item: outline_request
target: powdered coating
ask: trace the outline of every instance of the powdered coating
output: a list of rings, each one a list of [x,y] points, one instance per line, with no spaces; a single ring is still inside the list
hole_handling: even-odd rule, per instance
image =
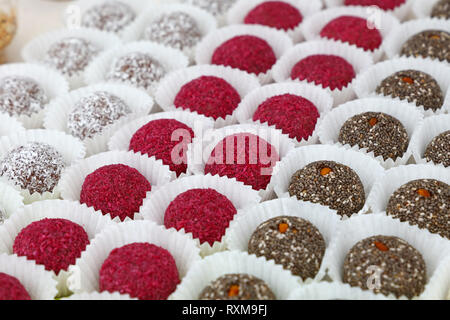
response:
[[[130,6],[120,1],[105,1],[104,3],[93,6],[84,13],[82,17],[82,26],[85,27],[95,28],[104,31],[112,32],[116,33],[122,30],[132,22],[136,18],[136,14]]]

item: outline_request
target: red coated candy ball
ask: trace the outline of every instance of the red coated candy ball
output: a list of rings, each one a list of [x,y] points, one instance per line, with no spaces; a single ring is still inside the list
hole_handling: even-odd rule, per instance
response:
[[[69,266],[74,264],[89,243],[89,239],[87,234],[81,226],[69,220],[63,219],[45,219],[34,222],[22,229],[15,239],[13,247],[13,252],[19,256],[25,256],[29,260],[34,260],[37,264],[44,265],[46,270],[53,271],[57,274],[62,270],[67,270]]]
[[[258,37],[249,35],[241,35],[233,38],[225,42],[216,49],[212,57],[212,64],[228,66],[242,70],[251,73],[256,74],[265,73],[270,70],[277,60],[274,51],[266,41]]]
[[[219,142],[212,152],[208,160],[204,170],[205,174],[209,173],[213,175],[226,176],[240,181],[256,190],[261,190],[266,188],[270,181],[273,168],[279,159],[279,155],[273,146],[263,139],[253,134],[247,133],[242,133],[231,135]]]
[[[133,136],[130,142],[129,151],[140,152],[149,156],[154,156],[160,160],[179,176],[187,171],[187,162],[186,151],[194,136],[193,130],[185,124],[174,119],[160,119],[151,121],[139,129]]]
[[[227,115],[231,115],[241,101],[241,98],[238,92],[226,81],[220,78],[213,76],[203,76],[189,82],[182,87],[175,98],[174,105],[178,108],[187,109],[191,111],[194,111],[207,117],[211,117],[216,120],[220,118],[224,119]]]
[[[320,85],[324,88],[329,88],[332,90],[336,89],[340,90],[352,82],[356,75],[356,74],[352,65],[344,59],[338,56],[330,55],[312,55],[301,60],[294,66],[291,72],[291,78],[294,79],[304,80]]]
[[[208,242],[211,246],[217,241],[221,241],[224,234],[230,223],[237,211],[231,201],[226,197],[213,189],[193,189],[178,195],[169,205],[165,212],[164,221],[166,228],[174,228],[178,230],[183,229],[188,233],[192,233],[194,238],[198,238],[201,243]]]
[[[372,29],[368,27],[368,21],[362,18],[353,16],[341,16],[331,21],[321,30],[320,35],[322,37],[345,42],[355,45],[360,48],[372,51],[379,48],[382,42],[382,37],[379,31],[375,28]]]
[[[142,174],[134,168],[121,164],[114,164],[101,167],[86,177],[81,189],[80,201],[90,207],[94,207],[95,210],[100,210],[104,215],[110,214],[112,218],[119,217],[122,222],[128,217],[133,218],[134,213],[138,212],[148,191],[151,191],[151,185]]]
[[[162,248],[149,243],[132,243],[116,249],[112,250],[108,257],[104,262],[100,270],[99,285],[101,291],[118,292],[122,294],[128,294],[132,297],[142,300],[165,300],[176,288],[180,281],[176,264],[174,259],[168,251]]]
[[[244,24],[258,24],[284,30],[294,29],[296,27],[301,23],[303,19],[302,15],[297,8],[288,3],[281,1],[268,1],[262,3],[251,10],[247,15],[244,20]]]
[[[0,300],[31,300],[30,296],[24,287],[19,280],[14,277],[4,273],[0,273]]]
[[[259,121],[270,125],[274,125],[284,133],[289,135],[289,137],[300,141],[303,139],[307,140],[312,134],[315,129],[316,124],[320,115],[314,104],[308,100],[300,96],[289,94],[284,94],[282,95],[272,97],[263,102],[257,109],[253,117],[253,121]]]
[[[344,4],[347,6],[377,6],[383,10],[392,10],[402,5],[407,1],[405,0],[345,0]]]

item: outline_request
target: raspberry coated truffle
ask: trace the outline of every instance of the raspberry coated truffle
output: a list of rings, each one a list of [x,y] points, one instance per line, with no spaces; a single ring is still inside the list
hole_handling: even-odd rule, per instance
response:
[[[175,98],[174,105],[178,108],[192,111],[208,117],[211,117],[216,120],[220,118],[225,119],[226,116],[231,115],[238,106],[241,101],[241,97],[234,87],[229,84],[228,82],[221,78],[213,76],[202,76],[183,85]]]
[[[313,83],[316,85],[320,85],[324,88],[328,88],[332,90],[336,89],[341,90],[354,80],[356,74],[352,65],[344,59],[338,56],[332,55],[312,55],[301,60],[292,68],[291,75],[291,79],[305,80]]]
[[[248,244],[248,252],[257,256],[262,256],[269,260],[274,260],[276,264],[281,264],[283,268],[290,271],[294,275],[299,276],[304,280],[315,277],[320,268],[325,251],[326,244],[322,235],[318,229],[308,221],[298,217],[290,216],[279,216],[271,219],[260,224],[253,233]]]
[[[169,205],[165,211],[164,224],[166,228],[184,229],[187,233],[192,233],[193,237],[199,239],[201,244],[208,242],[211,246],[217,241],[221,241],[230,222],[233,218],[237,211],[232,202],[225,196],[213,189],[192,189],[178,195]]]
[[[7,178],[16,185],[23,189],[28,190],[30,194],[39,193],[52,192],[55,187],[58,183],[65,165],[62,155],[52,146],[45,143],[35,142],[31,142],[18,147],[9,152],[0,163],[1,175]]]
[[[151,191],[151,186],[148,180],[134,168],[121,164],[114,164],[101,167],[90,174],[85,178],[80,195],[80,202],[85,204],[90,207],[94,207],[94,209],[102,211],[103,215],[111,214],[111,218],[119,217],[122,222],[128,217],[133,218],[135,213],[139,211],[147,192]]]
[[[139,129],[133,136],[130,142],[129,151],[139,152],[150,156],[154,156],[160,160],[179,176],[187,171],[187,159],[186,154],[187,148],[194,137],[194,132],[190,127],[174,119],[161,119],[151,121]],[[179,148],[178,150],[173,148]]]
[[[41,111],[49,100],[44,90],[35,80],[28,77],[20,76],[8,76],[0,79],[0,112],[7,113],[11,116],[31,116]]]
[[[108,126],[114,123],[121,118],[132,112],[131,109],[118,97],[107,92],[99,91],[84,97],[76,103],[68,118],[67,128],[72,135],[81,139],[92,138],[103,131]]]
[[[46,218],[39,221],[33,222],[21,230],[14,240],[13,253],[19,256],[25,256],[29,260],[34,260],[37,264],[44,265],[46,270],[53,271],[57,274],[62,270],[67,271],[70,265],[74,265],[77,258],[79,258],[89,243],[89,239],[87,234],[81,226],[69,220],[63,219],[48,219]]]
[[[344,261],[343,274],[343,282],[355,287],[359,287],[365,290],[369,290],[368,284],[372,283],[370,277],[374,275],[374,267],[378,268],[381,272],[380,279],[380,287],[374,286],[373,291],[379,293],[386,295],[393,294],[398,298],[402,296],[412,298],[421,294],[424,290],[427,281],[426,272],[426,264],[420,252],[404,240],[397,237],[390,236],[376,235],[360,241],[353,246],[348,253]]]
[[[424,155],[427,161],[432,161],[436,164],[441,164],[445,167],[450,167],[450,129],[449,131],[444,132],[433,138],[426,148]]]
[[[432,18],[445,19],[450,19],[450,0],[440,0],[434,5],[432,9],[431,16]]]
[[[130,6],[123,2],[119,1],[105,1],[103,4],[95,5],[88,9],[83,15],[81,21],[82,26],[85,27],[98,29],[104,31],[117,33],[122,30],[132,22],[136,18],[136,14]]]
[[[257,75],[269,71],[276,62],[277,59],[273,50],[267,41],[258,37],[250,35],[240,35],[226,41],[222,44],[214,51],[211,62],[213,64],[227,66],[245,71]]]
[[[332,20],[321,30],[320,35],[322,37],[349,43],[368,51],[373,51],[381,46],[382,41],[382,37],[380,33],[376,28],[372,29],[368,28],[368,23],[366,19],[354,16],[342,16]]]
[[[302,139],[306,140],[311,136],[315,129],[317,121],[320,115],[315,105],[309,100],[297,95],[289,94],[282,94],[284,95],[275,96],[268,99],[259,105],[253,116],[253,120],[274,125],[284,133],[289,135],[289,137],[301,141]]]
[[[419,57],[435,59],[442,61],[450,62],[450,33],[440,30],[426,30],[412,36],[402,45],[400,54],[409,57]]]
[[[198,300],[276,300],[276,297],[268,285],[262,280],[252,275],[246,274],[226,274],[213,281],[206,287],[202,291],[199,296]]]
[[[245,18],[244,21],[245,24],[258,24],[284,30],[288,30],[293,29],[299,25],[302,21],[303,17],[301,13],[297,8],[290,4],[286,2],[282,1],[268,1],[262,3],[258,5],[249,12]]]
[[[404,4],[408,0],[345,0],[344,4],[347,6],[376,6],[385,11],[392,10]]]
[[[14,277],[4,273],[0,273],[0,300],[31,300],[31,298],[27,291],[24,287],[19,280]]]
[[[210,156],[204,170],[205,174],[209,173],[213,175],[226,176],[230,178],[235,178],[247,185],[251,186],[255,190],[265,190],[270,181],[273,168],[280,159],[275,147],[263,139],[253,134],[247,133],[239,133],[241,134],[230,135],[217,144]]]
[[[165,249],[149,243],[132,243],[122,247],[114,249],[103,263],[99,273],[99,282],[100,292],[106,291],[111,292],[118,292],[122,294],[128,294],[133,298],[137,298],[141,300],[166,300],[180,282],[176,264],[174,259],[170,252]]]

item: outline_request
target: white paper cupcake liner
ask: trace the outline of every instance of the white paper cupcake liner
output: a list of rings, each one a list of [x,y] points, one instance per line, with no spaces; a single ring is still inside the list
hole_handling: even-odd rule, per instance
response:
[[[356,76],[373,65],[373,59],[369,54],[361,49],[343,44],[335,41],[327,40],[320,40],[316,41],[310,41],[299,44],[287,51],[277,62],[273,69],[273,77],[276,82],[293,82],[308,83],[307,80],[291,80],[291,73],[294,66],[300,61],[308,56],[321,54],[338,56],[349,62],[353,66]],[[309,83],[327,91],[333,97],[335,106],[354,99],[355,95],[353,88],[356,79],[352,79],[354,80],[341,90],[337,89],[331,90],[329,87],[325,88],[321,85],[316,85],[313,83]]]
[[[21,122],[12,117],[7,114],[0,114],[0,122],[2,125],[0,128],[0,137],[10,135],[15,133],[19,131],[24,131],[25,129]]]
[[[288,189],[293,174],[307,165],[313,162],[320,161],[333,161],[347,166],[354,170],[359,177],[364,187],[366,202],[360,213],[365,213],[368,211],[367,198],[376,179],[384,175],[384,169],[376,160],[366,155],[354,150],[349,150],[332,145],[312,145],[298,148],[292,151],[278,163],[274,170],[272,181],[275,192],[279,198],[285,198],[290,197]]]
[[[443,164],[436,164],[432,161],[428,161],[424,156],[426,149],[433,139],[441,134],[446,131],[450,130],[450,115],[439,115],[437,116],[432,116],[425,119],[421,125],[417,126],[413,134],[410,142],[410,146],[414,159],[417,164],[423,164],[430,163],[436,165],[443,166]]]
[[[412,12],[415,18],[421,19],[428,18],[430,17],[432,12],[433,8],[440,0],[415,0],[412,5]],[[433,18],[436,19],[438,18]]]
[[[232,25],[214,31],[209,34],[198,44],[196,52],[196,63],[200,65],[205,64],[211,64],[211,60],[215,50],[225,42],[235,37],[242,35],[248,35],[258,37],[266,41],[273,50],[276,57],[278,60],[293,44],[291,38],[282,31],[267,27],[258,25]],[[264,73],[257,74],[260,84],[266,84],[272,82],[272,68]]]
[[[209,256],[197,263],[192,267],[175,292],[170,297],[171,300],[198,300],[199,296],[204,288],[208,286],[211,282],[224,275],[236,273],[246,274],[254,276],[264,281],[272,291],[278,300],[283,300],[287,299],[290,293],[299,286],[296,278],[292,276],[290,272],[285,270],[279,265],[275,265],[273,261],[267,261],[265,258],[253,256],[243,252],[230,251],[228,252],[222,252]]]
[[[45,128],[66,132],[67,134],[71,134],[68,128],[68,123],[69,117],[75,106],[80,100],[87,96],[96,92],[103,91],[118,97],[129,107],[131,113],[119,119],[112,124],[104,128],[102,132],[91,138],[86,138],[83,142],[86,147],[86,155],[88,156],[107,151],[108,147],[107,144],[109,140],[116,131],[128,122],[148,114],[152,109],[154,104],[153,99],[144,92],[129,86],[117,84],[98,84],[78,89],[55,99],[51,102],[45,115],[44,122]]]
[[[384,98],[367,98],[348,102],[334,109],[326,115],[317,131],[320,141],[324,144],[333,144],[358,151],[368,155],[380,162],[383,167],[387,169],[397,166],[406,164],[412,155],[410,144],[404,155],[395,159],[390,159],[384,160],[382,156],[375,156],[373,151],[368,153],[367,148],[359,148],[357,145],[352,147],[348,144],[344,146],[338,141],[340,131],[345,122],[354,116],[367,112],[381,112],[389,115],[395,118],[401,122],[406,130],[410,141],[416,127],[420,125],[423,120],[423,115],[414,105],[404,102],[400,102]]]
[[[65,166],[63,172],[74,163],[85,157],[85,148],[79,139],[58,131],[37,129],[33,130],[21,131],[11,135],[0,138],[0,159],[3,159],[11,151],[16,148],[24,145],[30,142],[38,142],[45,143],[55,148],[63,158]],[[60,190],[57,184],[52,192],[46,192],[41,194],[36,192],[32,194],[26,189],[22,189],[4,176],[1,180],[12,186],[17,190],[19,190],[24,198],[24,203],[26,204],[42,200],[59,198],[60,194]]]
[[[450,66],[429,59],[415,58],[407,58],[403,57],[378,63],[374,65],[358,75],[354,83],[354,89],[358,98],[373,97],[387,97],[394,100],[401,101],[400,98],[394,98],[380,94],[376,94],[376,88],[383,80],[397,72],[404,70],[415,70],[427,73],[435,79],[439,85],[444,95],[444,102],[441,108],[434,112],[430,109],[426,111],[423,106],[416,106],[426,117],[431,115],[444,113],[450,111],[450,77],[448,76],[450,73]]]
[[[350,249],[359,241],[369,237],[378,235],[391,236],[396,236],[406,241],[420,252],[425,260],[428,280],[424,291],[420,296],[414,299],[441,299],[445,298],[446,290],[446,284],[439,281],[442,277],[442,268],[440,267],[445,258],[450,255],[450,248],[447,241],[436,235],[433,235],[428,232],[390,218],[383,215],[365,215],[351,218],[341,224],[339,235],[331,246],[329,258],[327,262],[328,274],[335,281],[342,282],[343,265],[346,256]],[[387,298],[395,298],[394,294],[390,294]],[[404,296],[400,299],[407,299]]]
[[[350,285],[338,282],[323,282],[319,283],[313,283],[299,288],[293,291],[288,298],[288,300],[387,300],[388,298],[381,294],[376,294],[368,290],[363,290],[357,287],[351,287]]]
[[[165,77],[161,82],[155,95],[155,99],[157,103],[164,111],[184,110],[174,106],[175,99],[181,88],[188,83],[202,76],[214,76],[222,79],[229,83],[238,93],[242,99],[249,93],[260,86],[256,76],[252,75],[240,70],[224,66],[208,65],[200,65],[183,69],[173,72]],[[226,126],[231,125],[236,123],[236,110],[231,114],[222,119],[222,117],[215,120],[211,117],[216,128],[220,128]]]
[[[173,230],[168,230],[150,221],[131,221],[118,224],[105,230],[94,239],[77,261],[76,265],[69,268],[71,274],[68,279],[68,283],[69,289],[76,293],[99,291],[99,272],[103,263],[113,249],[121,247],[128,244],[145,242],[159,246],[169,251],[175,260],[181,281],[194,263],[200,260],[199,250],[193,241],[187,237],[178,233]]]
[[[374,27],[378,29],[383,39],[384,40],[395,27],[399,25],[399,20],[392,15],[381,10],[376,10],[372,8],[366,8],[350,6],[348,7],[339,7],[327,9],[308,17],[302,24],[302,31],[306,40],[314,40],[321,39],[320,34],[321,30],[331,21],[341,16],[353,16],[368,19]],[[371,54],[375,62],[380,60],[383,56],[384,52],[382,46],[372,51],[366,50],[365,51]],[[339,42],[351,47],[357,48],[358,46],[337,40],[331,40],[334,41]]]
[[[236,2],[228,12],[227,17],[227,21],[229,25],[238,24],[244,24],[244,21],[249,12],[259,5],[263,3],[272,0],[241,0]],[[304,19],[309,16],[321,10],[322,6],[321,0],[302,1],[292,0],[281,0],[282,2],[286,2],[294,7],[300,12]],[[301,31],[301,23],[296,27],[287,31],[283,30],[286,34],[290,36],[295,43],[302,41],[304,38]]]
[[[297,139],[293,139],[296,145],[300,146],[318,143],[317,129],[319,126],[325,114],[330,111],[333,105],[333,99],[330,94],[326,91],[313,85],[301,83],[279,83],[275,84],[267,85],[254,90],[243,99],[236,110],[236,117],[240,124],[251,123],[256,123],[260,125],[268,125],[268,122],[253,121],[254,114],[260,105],[270,98],[280,95],[289,94],[300,96],[312,102],[319,112],[320,116],[317,121],[316,128],[308,139],[303,139],[300,141]]]
[[[33,262],[28,260],[24,257],[19,257],[15,255],[10,255],[2,253],[4,254],[0,254],[0,272],[7,274],[16,278],[24,287],[32,300],[53,300],[58,293],[57,286],[57,281],[52,276],[51,272],[46,271],[43,266],[37,265]]]
[[[406,0],[405,3],[390,10],[387,10],[379,9],[383,12],[393,15],[399,19],[401,21],[402,21],[406,20],[409,16],[413,2],[417,0]],[[377,8],[376,6],[345,6],[344,1],[345,0],[325,0],[325,3],[328,8],[340,7],[343,6],[352,8],[353,7],[363,8],[369,12],[374,13]]]
[[[340,223],[340,218],[335,211],[320,205],[301,201],[299,201],[295,198],[284,198],[264,202],[249,208],[239,210],[238,214],[232,222],[226,236],[226,243],[229,250],[232,250],[248,252],[248,244],[251,237],[254,232],[260,224],[273,218],[281,216],[295,216],[306,220],[313,224],[320,232],[324,238],[326,245],[325,253],[322,262],[327,258],[329,246],[332,240],[337,234],[338,227]],[[326,274],[326,270],[321,267],[317,274],[313,279],[309,278],[304,281],[298,276],[294,276],[301,283],[307,283],[322,280]]]
[[[121,41],[115,34],[87,28],[77,28],[75,29],[62,29],[43,34],[26,44],[21,53],[23,59],[27,62],[43,64],[49,49],[53,44],[65,38],[72,37],[82,38],[96,46],[100,52],[120,45]],[[71,88],[74,89],[87,85],[84,79],[84,73],[89,68],[89,64],[85,69],[71,76],[63,75],[69,83]],[[55,67],[45,64],[46,68],[58,71]]]
[[[194,138],[192,144],[188,146],[188,151],[187,155],[188,159],[188,172],[195,174],[204,174],[204,168],[212,152],[217,145],[219,143],[228,136],[241,133],[248,133],[256,135],[266,141],[274,147],[278,154],[281,160],[296,146],[289,137],[273,127],[260,126],[251,124],[244,124],[225,127],[221,129],[208,131],[204,134],[203,138]],[[259,194],[263,201],[270,199],[273,195],[273,176],[271,181],[264,190],[259,190]]]
[[[56,97],[65,94],[69,91],[69,84],[62,75],[58,72],[37,64],[23,63],[17,63],[13,64],[8,64],[0,66],[0,79],[9,76],[22,76],[31,78],[39,84],[47,96],[48,100],[42,110],[29,116],[25,115],[17,116],[10,116],[15,120],[9,121],[2,115],[0,119],[2,124],[1,135],[4,135],[8,132],[13,133],[13,131],[17,131],[24,127],[28,129],[36,129],[42,127],[44,114],[49,102]],[[16,123],[19,122],[20,126]]]
[[[390,59],[399,57],[403,45],[407,41],[413,36],[423,31],[430,30],[440,30],[445,32],[450,33],[450,21],[441,19],[435,19],[429,18],[427,19],[413,20],[404,23],[396,27],[388,36],[383,43],[383,48],[385,52],[387,57]],[[446,60],[441,61],[435,58],[428,57],[427,59],[449,64]]]
[[[45,218],[49,218],[53,219],[57,218],[69,220],[83,227],[89,237],[90,241],[105,228],[114,224],[109,218],[103,216],[100,212],[79,203],[75,202],[60,200],[47,200],[34,203],[24,207],[19,210],[8,219],[0,229],[0,251],[9,254],[13,254],[13,247],[15,239],[21,230],[33,222],[39,221]],[[53,271],[49,271],[58,283],[57,287],[60,295],[64,295],[68,293],[66,282],[68,275],[68,270],[61,270],[58,275]]]
[[[128,54],[136,52],[148,54],[162,65],[167,74],[175,70],[187,67],[189,63],[188,59],[181,51],[163,46],[152,42],[144,41],[140,41],[136,42],[132,42],[120,47],[113,48],[102,53],[86,68],[85,75],[85,81],[88,85],[101,82],[118,82],[118,83],[127,85],[129,84],[118,81],[112,81],[107,79],[108,75],[115,63],[116,59]],[[148,89],[140,88],[153,96],[160,81],[152,84]]]
[[[5,216],[0,217],[4,220],[8,218],[23,206],[23,197],[20,192],[15,188],[6,183],[0,181],[0,210]]]
[[[114,300],[112,301],[127,300],[138,300],[134,298],[132,298],[127,294],[121,294],[117,292],[111,293],[110,293],[106,291],[101,293],[97,292],[85,293],[74,294],[69,297],[61,299],[64,300],[73,300],[94,301],[107,301]]]
[[[189,190],[196,189],[213,189],[224,196],[231,201],[237,211],[259,203],[261,199],[258,192],[240,182],[235,179],[230,179],[226,177],[213,176],[209,175],[199,175],[187,177],[173,181],[167,184],[156,191],[149,198],[145,199],[143,204],[140,210],[140,214],[144,219],[152,221],[159,225],[164,226],[164,219],[166,211],[171,202],[179,195]],[[225,238],[225,234],[220,241],[216,241],[212,246],[207,242],[201,244],[198,238],[193,238],[192,233],[185,232],[184,228],[179,231],[194,240],[201,251],[202,256],[209,255],[226,249]]]
[[[146,28],[157,20],[163,15],[182,12],[194,19],[201,34],[202,38],[217,28],[217,21],[210,13],[197,7],[191,5],[174,3],[176,4],[164,4],[156,6],[149,6],[146,11],[139,16],[123,33],[122,36],[123,40],[127,42],[143,40],[143,35]],[[181,51],[193,61],[195,54],[195,47],[185,48]]]

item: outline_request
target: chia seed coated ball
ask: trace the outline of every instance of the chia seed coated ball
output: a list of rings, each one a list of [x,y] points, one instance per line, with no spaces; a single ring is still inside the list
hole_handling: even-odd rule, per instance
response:
[[[85,178],[80,195],[80,202],[85,204],[90,207],[94,207],[94,209],[102,211],[103,215],[110,214],[112,219],[118,216],[122,222],[128,217],[133,218],[135,213],[139,211],[147,192],[151,191],[151,186],[145,177],[134,168],[121,164],[114,164],[101,167],[90,174]]]
[[[450,62],[450,33],[444,31],[438,30],[426,30],[414,35],[407,40],[402,46],[400,54],[409,57],[421,57],[426,58],[437,59],[440,61],[445,61]]]
[[[31,298],[24,286],[20,282],[19,280],[14,277],[4,273],[0,273],[0,300],[31,300]]]
[[[211,117],[216,120],[220,118],[225,119],[226,115],[231,115],[238,106],[241,101],[241,97],[234,87],[229,84],[228,82],[221,78],[213,76],[202,76],[183,85],[175,98],[174,105],[179,108],[196,112],[207,117]]]
[[[431,16],[433,18],[446,19],[450,19],[450,0],[442,0],[440,1],[439,1],[434,5],[432,9]]]
[[[202,35],[195,19],[185,12],[174,12],[165,14],[160,17],[149,25],[144,31],[143,39],[151,41],[170,47],[181,50],[195,47],[202,37]]]
[[[270,181],[273,168],[280,158],[275,148],[266,141],[258,136],[248,133],[239,133],[241,134],[230,135],[217,144],[210,156],[204,170],[205,174],[209,173],[213,175],[226,176],[230,178],[235,178],[247,185],[251,186],[255,190],[265,190]]]
[[[189,3],[201,8],[207,11],[215,16],[219,16],[225,14],[232,6],[237,0],[187,0],[188,2]]]
[[[8,114],[11,116],[31,116],[41,111],[49,100],[43,88],[34,80],[30,78],[22,76],[8,76],[0,79],[0,111]]]
[[[303,139],[307,140],[313,133],[320,115],[315,105],[309,100],[297,95],[289,94],[282,94],[284,95],[275,96],[268,99],[259,105],[253,116],[253,121],[259,121],[271,125],[275,125],[277,129],[281,129],[284,134],[288,134],[290,138],[296,139],[300,141]]]
[[[292,68],[291,75],[291,79],[305,80],[316,85],[320,85],[324,88],[329,88],[332,90],[336,89],[341,90],[350,84],[356,76],[356,74],[352,65],[344,59],[338,56],[330,55],[312,55],[301,60]]]
[[[298,217],[288,216],[279,216],[271,219],[260,224],[253,233],[248,244],[248,253],[264,257],[268,260],[274,260],[276,264],[281,264],[283,268],[290,271],[294,275],[299,276],[304,280],[315,277],[320,268],[325,251],[326,245],[323,237],[319,230],[312,224],[308,221]]]
[[[450,130],[445,132],[444,132],[433,138],[433,139],[428,145],[424,154],[424,156],[428,161],[432,161],[436,164],[442,164],[446,167],[450,167]]]
[[[164,224],[166,228],[174,228],[178,230],[183,229],[187,232],[192,234],[194,238],[199,239],[201,244],[208,242],[211,246],[217,241],[221,241],[230,222],[233,218],[237,211],[232,202],[225,196],[213,189],[192,189],[178,195],[169,205],[165,211]]]
[[[92,138],[96,135],[102,132],[105,128],[131,112],[131,109],[118,97],[107,92],[99,91],[86,96],[76,103],[68,118],[67,128],[72,135],[83,140],[88,138]]]
[[[54,188],[58,183],[65,165],[62,155],[52,146],[45,143],[35,142],[30,142],[25,145],[17,147],[9,152],[4,158],[0,164],[1,170],[1,175],[7,178],[16,185],[23,189],[27,189],[30,194],[39,193],[52,192]]]
[[[226,274],[216,279],[209,285],[203,289],[198,299],[201,300],[276,300],[276,297],[268,285],[262,280],[254,276],[247,274]]]
[[[145,89],[149,89],[153,85],[157,83],[166,73],[166,71],[160,63],[148,54],[137,52],[132,52],[118,58],[113,64],[113,66],[108,76],[107,75],[108,80],[113,80],[118,81],[137,87],[141,87]]]
[[[397,119],[387,114],[379,112],[368,112],[356,115],[347,120],[343,125],[340,130],[338,141],[344,145],[348,144],[352,147],[356,145],[360,148],[365,148],[369,152],[374,152],[375,157],[382,156],[385,161],[390,158],[394,160],[403,156],[407,150],[409,142],[409,136],[403,124]]]
[[[81,23],[83,27],[93,28],[109,32],[117,33],[122,30],[136,19],[136,14],[130,6],[123,2],[119,1],[105,1],[104,3],[90,7],[83,15]]]
[[[176,288],[180,281],[177,268],[175,261],[170,252],[165,249],[149,243],[133,243],[114,249],[103,263],[99,273],[99,282],[100,292],[107,291],[111,293],[116,292],[123,294],[128,294],[133,298],[137,298],[141,300],[165,300]]]
[[[378,29],[369,29],[367,20],[356,16],[341,16],[331,21],[321,30],[320,35],[321,37],[346,42],[368,51],[373,51],[381,46],[383,39]]]
[[[73,37],[69,37],[60,40],[51,45],[47,52],[45,59],[46,63],[54,67],[64,74],[70,76],[78,74],[86,68],[87,66],[100,51],[97,46],[85,39]]]
[[[151,121],[139,129],[133,136],[130,142],[129,149],[131,151],[138,152],[161,159],[164,164],[169,166],[172,171],[176,172],[178,177],[187,171],[187,158],[186,153],[188,146],[194,137],[194,133],[192,129],[183,123],[173,119],[162,119]]]
[[[442,107],[444,100],[442,91],[436,80],[428,74],[420,71],[412,70],[404,70],[395,73],[382,81],[380,85],[376,89],[376,93],[402,100],[406,100],[411,103],[415,102],[417,106],[423,106],[425,110],[431,110],[436,111]]]
[[[240,35],[226,41],[215,50],[212,57],[211,63],[217,65],[223,65],[242,70],[257,75],[261,73],[265,73],[270,70],[275,63],[277,59],[273,50],[269,44],[264,40],[258,37],[249,35]]]
[[[380,268],[381,274],[380,283],[380,287],[376,289],[376,282],[373,291],[379,293],[386,295],[393,294],[398,298],[404,296],[411,298],[418,296],[423,292],[427,280],[426,271],[426,264],[420,252],[404,240],[397,237],[379,235],[367,238],[356,243],[346,256],[343,269],[343,282],[355,287],[359,287],[365,290],[369,290],[368,283],[372,284],[369,278],[375,274],[373,267]]]
[[[302,14],[297,8],[290,4],[282,1],[268,1],[260,4],[253,8],[247,15],[244,20],[244,24],[256,24],[263,25],[287,31],[295,28],[302,22],[303,18]]]
[[[44,265],[46,270],[53,271],[58,275],[61,270],[67,271],[70,265],[74,265],[77,258],[79,258],[89,243],[89,239],[87,234],[81,226],[69,220],[63,219],[48,219],[46,218],[39,221],[33,222],[21,230],[14,240],[13,253],[19,256],[25,256],[29,260],[34,260],[37,264]]]
[[[336,210],[339,215],[344,216],[349,216],[360,211],[363,207],[365,203],[365,194],[364,187],[358,175],[349,167],[333,161],[317,161],[309,164],[295,173],[292,177],[288,189],[290,196],[296,196],[298,200],[308,201],[330,207],[331,209]]]
[[[408,222],[413,225],[417,225],[420,229],[426,229],[431,232],[441,235],[442,237],[450,239],[450,210],[450,185],[440,181],[432,179],[420,179],[408,182],[395,191],[390,198],[386,210],[387,214],[404,222]]]
[[[394,10],[396,8],[406,3],[407,0],[345,0],[344,3],[347,6],[376,6],[383,10],[388,11]]]

